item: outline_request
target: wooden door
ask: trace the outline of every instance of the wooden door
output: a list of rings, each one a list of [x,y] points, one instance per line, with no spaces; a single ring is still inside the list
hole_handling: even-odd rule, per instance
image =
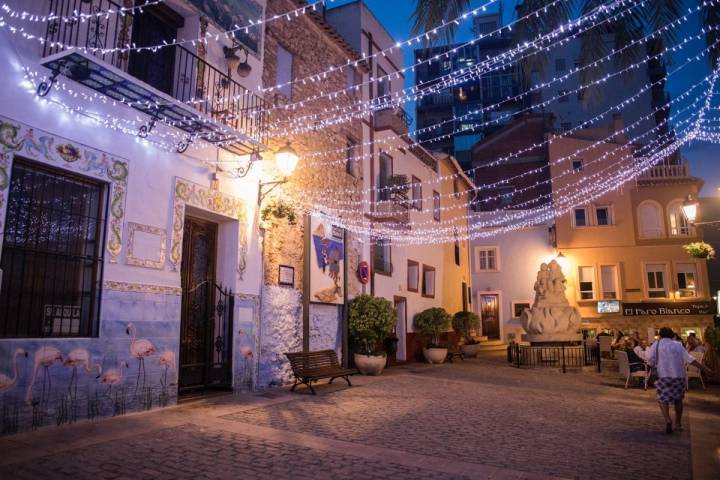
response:
[[[492,340],[496,340],[500,339],[499,317],[499,295],[495,294],[480,294],[480,308],[482,324],[482,334]]]

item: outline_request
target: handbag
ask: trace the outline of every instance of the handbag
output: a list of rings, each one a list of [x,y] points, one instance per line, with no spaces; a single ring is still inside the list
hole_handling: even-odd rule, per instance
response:
[[[654,360],[654,364],[651,366],[650,370],[649,375],[652,379],[653,375],[655,378],[659,378],[658,372],[659,356],[659,346],[662,339],[661,337],[656,343],[656,355]]]

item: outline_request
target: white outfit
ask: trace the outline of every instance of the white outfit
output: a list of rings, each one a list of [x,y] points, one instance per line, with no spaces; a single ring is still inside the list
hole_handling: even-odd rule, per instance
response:
[[[639,346],[634,347],[634,351],[641,359],[646,360],[646,352],[642,347],[638,345]]]
[[[662,338],[651,345],[645,353],[648,364],[656,366],[659,378],[685,378],[687,373],[685,365],[691,363],[696,360],[685,349],[681,343],[668,338]],[[659,353],[659,363],[655,364]]]

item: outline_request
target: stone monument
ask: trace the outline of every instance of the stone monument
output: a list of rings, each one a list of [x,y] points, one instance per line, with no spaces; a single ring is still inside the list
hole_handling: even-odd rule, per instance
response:
[[[578,332],[582,318],[577,308],[570,305],[565,295],[566,285],[565,277],[559,264],[555,259],[548,263],[542,263],[534,285],[535,297],[532,307],[524,309],[521,315],[521,323],[527,333],[521,338],[534,344],[565,344],[578,342],[582,340],[582,334]]]

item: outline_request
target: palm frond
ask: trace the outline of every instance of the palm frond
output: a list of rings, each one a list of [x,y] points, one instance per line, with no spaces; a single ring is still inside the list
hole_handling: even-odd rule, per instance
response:
[[[706,32],[705,35],[706,45],[708,46],[709,50],[708,54],[711,68],[716,69],[720,68],[720,10],[712,2],[706,2],[703,6],[703,26]]]
[[[683,0],[654,0],[645,2],[644,12],[646,25],[648,30],[653,31],[663,27],[673,22],[683,16]],[[676,42],[676,32],[672,29],[664,30],[663,37],[664,45],[674,45]]]
[[[411,19],[413,23],[412,30],[412,35],[427,34],[425,43],[430,46],[439,40],[449,43],[452,42],[457,29],[457,25],[453,23],[434,34],[433,30],[440,26],[445,22],[458,17],[469,8],[472,0],[417,0],[414,11],[411,15]]]

